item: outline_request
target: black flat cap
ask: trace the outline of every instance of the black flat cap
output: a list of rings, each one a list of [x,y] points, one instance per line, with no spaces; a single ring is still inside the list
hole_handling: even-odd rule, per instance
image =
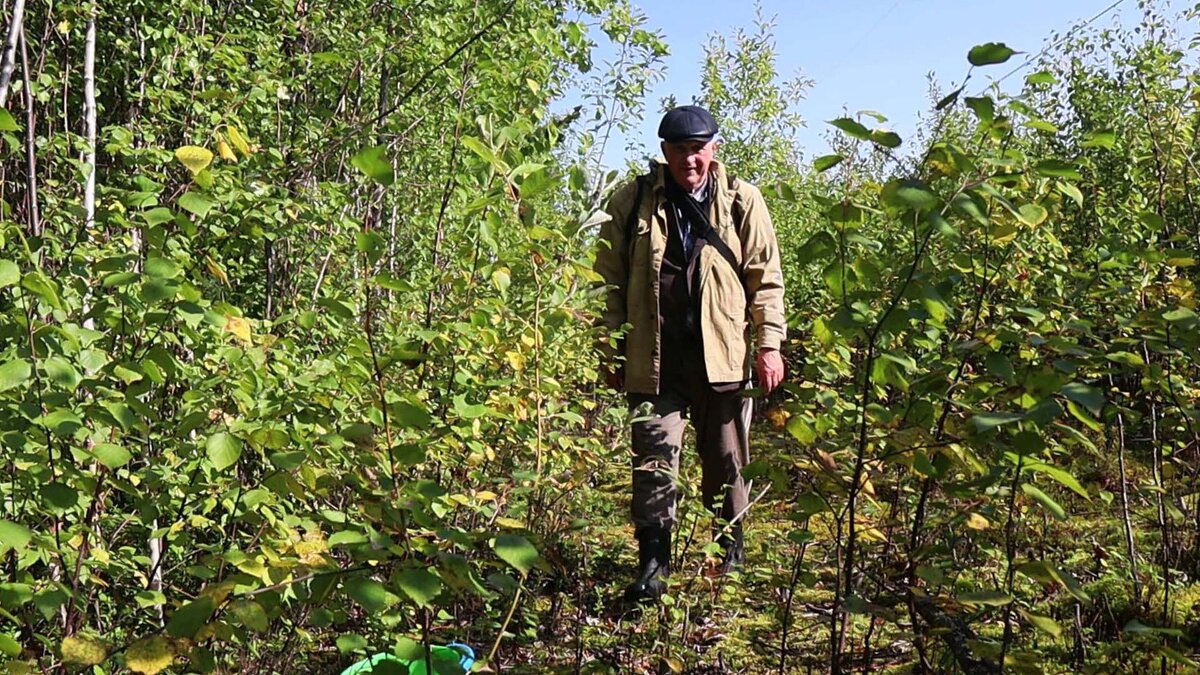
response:
[[[707,141],[712,139],[718,131],[718,126],[709,112],[700,106],[687,105],[677,107],[667,112],[661,120],[658,132],[660,138],[668,142],[695,139]]]

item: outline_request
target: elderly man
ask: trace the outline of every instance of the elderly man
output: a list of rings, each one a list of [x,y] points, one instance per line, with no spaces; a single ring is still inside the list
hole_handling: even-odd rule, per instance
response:
[[[754,185],[732,178],[715,158],[717,125],[709,112],[699,106],[681,106],[666,112],[658,128],[664,160],[654,161],[650,173],[616,190],[609,204],[594,268],[609,286],[601,326],[613,335],[629,324],[628,335],[601,343],[602,369],[609,386],[626,392],[632,409],[648,403],[653,416],[633,424],[633,485],[632,518],[640,550],[638,577],[624,592],[627,602],[655,601],[666,588],[661,577],[670,571],[671,532],[676,519],[676,484],[685,415],[690,413],[702,466],[702,489],[705,505],[721,519],[718,540],[723,550],[722,572],[730,570],[744,559],[742,521],[748,506],[748,492],[740,472],[748,461],[749,400],[743,395],[754,365],[760,386],[769,391],[780,383],[785,372],[779,349],[785,336],[784,291],[778,244],[763,197]]]

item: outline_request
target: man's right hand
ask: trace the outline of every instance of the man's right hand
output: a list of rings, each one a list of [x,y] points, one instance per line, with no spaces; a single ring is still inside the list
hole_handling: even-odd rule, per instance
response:
[[[623,391],[624,385],[624,379],[623,366],[613,367],[607,364],[601,364],[599,369],[604,383],[607,387],[617,391]]]

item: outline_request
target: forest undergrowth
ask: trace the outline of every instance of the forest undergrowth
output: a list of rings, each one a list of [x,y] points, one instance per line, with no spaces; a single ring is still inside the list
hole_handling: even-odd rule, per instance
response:
[[[452,673],[431,648],[461,639],[490,672],[857,673],[1187,673],[1200,671],[1200,319],[1196,314],[1200,101],[1197,10],[1142,1],[1136,26],[1091,20],[1020,54],[1001,37],[968,50],[958,79],[936,84],[919,132],[902,139],[876,111],[816,122],[800,117],[810,80],[778,74],[770,19],[707,40],[700,102],[722,121],[722,157],[734,174],[763,188],[781,244],[789,304],[788,381],[761,404],[747,478],[753,480],[747,566],[731,576],[715,576],[711,524],[687,476],[670,587],[660,606],[632,612],[617,601],[633,570],[627,412],[620,396],[599,386],[592,325],[600,296],[591,257],[606,195],[645,165],[599,170],[611,137],[659,110],[645,98],[670,48],[625,0],[475,0],[313,3],[296,0],[7,2],[0,17],[0,579],[0,667],[11,673],[333,673],[381,651]],[[829,122],[829,154],[805,157],[796,140],[797,125]]]

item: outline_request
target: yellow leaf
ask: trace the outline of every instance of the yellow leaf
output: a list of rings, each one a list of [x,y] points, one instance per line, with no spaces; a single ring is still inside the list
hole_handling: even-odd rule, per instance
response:
[[[243,155],[247,156],[252,154],[252,150],[247,140],[240,132],[237,128],[231,125],[226,125],[225,129],[233,146]]]
[[[132,671],[146,675],[155,675],[169,667],[173,663],[175,656],[171,643],[164,636],[154,636],[137,641],[125,649],[125,664]]]
[[[247,344],[251,344],[251,328],[249,323],[245,318],[231,316],[227,316],[225,330]]]
[[[194,176],[202,171],[210,165],[214,157],[212,152],[205,148],[198,146],[182,146],[175,151],[175,156],[178,161],[185,165]]]
[[[107,646],[101,641],[83,636],[71,636],[63,639],[61,646],[62,661],[69,663],[84,666],[93,666],[102,663],[107,657]]]
[[[506,351],[505,356],[508,363],[513,370],[518,372],[523,370],[526,364],[526,359],[524,355],[515,351]]]
[[[225,161],[236,163],[238,160],[236,155],[224,138],[218,134],[217,148],[219,156]]]
[[[773,427],[777,429],[781,429],[785,428],[787,422],[791,415],[787,411],[780,407],[775,407],[768,411],[766,416]]]
[[[970,513],[968,516],[965,524],[970,529],[982,531],[988,529],[991,524],[985,517],[977,513]]]
[[[494,492],[486,490],[476,493],[475,497],[480,501],[496,501],[497,496]]]
[[[506,517],[501,517],[496,519],[495,523],[505,528],[516,529],[524,529],[524,524],[522,521]]]
[[[229,284],[228,276],[224,270],[219,264],[209,256],[205,254],[204,262],[209,272],[220,281],[228,286]]]
[[[872,483],[868,477],[863,476],[862,485],[861,484],[862,492],[871,497],[875,497],[876,495],[875,490]]]

